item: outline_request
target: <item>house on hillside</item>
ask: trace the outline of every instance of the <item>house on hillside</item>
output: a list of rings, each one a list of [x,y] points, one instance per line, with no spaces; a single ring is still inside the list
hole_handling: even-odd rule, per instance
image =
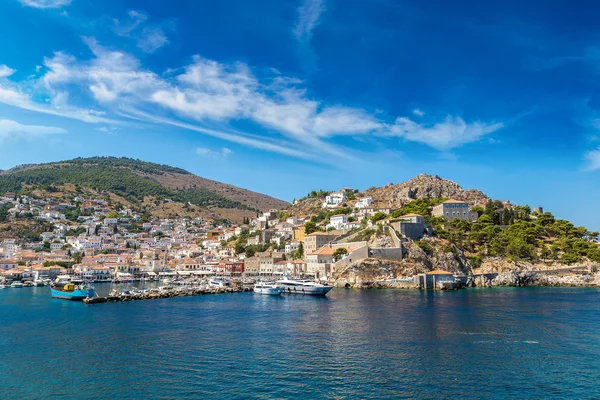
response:
[[[345,192],[335,192],[328,195],[327,195],[325,200],[323,203],[322,207],[325,208],[334,208],[339,206],[345,202],[346,200],[346,196]]]
[[[470,207],[468,202],[457,200],[450,199],[434,207],[432,211],[432,215],[438,217],[443,217],[450,221],[456,219],[460,219],[471,222],[476,222],[478,218],[478,213],[471,211]]]

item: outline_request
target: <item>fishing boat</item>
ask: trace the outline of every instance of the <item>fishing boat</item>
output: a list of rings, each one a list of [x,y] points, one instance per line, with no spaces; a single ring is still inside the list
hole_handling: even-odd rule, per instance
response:
[[[267,283],[265,283],[259,282],[255,284],[253,289],[254,293],[265,295],[281,295],[283,291],[283,287],[278,285]]]
[[[332,286],[328,286],[310,281],[311,280],[291,280],[286,277],[282,280],[277,281],[276,283],[284,287],[283,293],[294,294],[312,295],[316,295],[325,296],[332,288]]]
[[[21,282],[12,282],[10,286],[12,288],[23,288],[24,286],[25,285]]]
[[[89,296],[91,298],[95,296],[95,290],[91,287],[87,285],[76,285],[72,283],[68,283],[61,287],[57,286],[51,288],[51,293],[52,297],[60,299],[69,300],[81,301]]]

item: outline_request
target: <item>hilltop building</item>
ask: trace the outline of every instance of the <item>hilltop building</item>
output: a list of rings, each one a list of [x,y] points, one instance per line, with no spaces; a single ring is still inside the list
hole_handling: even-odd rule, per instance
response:
[[[450,221],[456,219],[460,219],[465,220],[471,222],[476,222],[478,218],[478,213],[470,210],[469,203],[463,201],[455,200],[450,199],[434,207],[432,211],[432,215],[438,217],[443,217]]]

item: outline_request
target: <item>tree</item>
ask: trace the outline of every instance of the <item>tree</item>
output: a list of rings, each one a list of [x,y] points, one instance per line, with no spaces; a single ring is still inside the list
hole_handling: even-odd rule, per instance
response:
[[[300,242],[297,251],[300,259],[301,258],[304,256],[304,247],[302,242]]]
[[[348,250],[345,248],[338,248],[334,251],[333,256],[334,261],[337,261],[341,259],[344,255],[348,254]]]
[[[83,257],[82,253],[78,252],[75,252],[72,256],[73,263],[78,264],[82,263]]]
[[[236,254],[240,254],[245,252],[245,247],[242,243],[238,242],[237,242],[235,246],[235,250]]]
[[[106,218],[119,218],[119,216],[120,216],[118,212],[113,210],[106,214]]]
[[[305,234],[308,235],[313,233],[317,231],[318,230],[315,222],[311,221],[305,223]]]
[[[386,214],[382,212],[377,212],[370,218],[371,222],[375,223],[386,218],[387,218],[387,214]]]

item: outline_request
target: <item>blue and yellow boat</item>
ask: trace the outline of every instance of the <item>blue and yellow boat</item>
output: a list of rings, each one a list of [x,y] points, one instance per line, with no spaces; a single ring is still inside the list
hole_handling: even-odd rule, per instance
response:
[[[72,283],[67,283],[62,288],[58,287],[51,287],[51,294],[53,298],[68,300],[81,301],[87,297],[91,298],[95,296],[95,290],[91,287],[87,285],[76,285]]]

